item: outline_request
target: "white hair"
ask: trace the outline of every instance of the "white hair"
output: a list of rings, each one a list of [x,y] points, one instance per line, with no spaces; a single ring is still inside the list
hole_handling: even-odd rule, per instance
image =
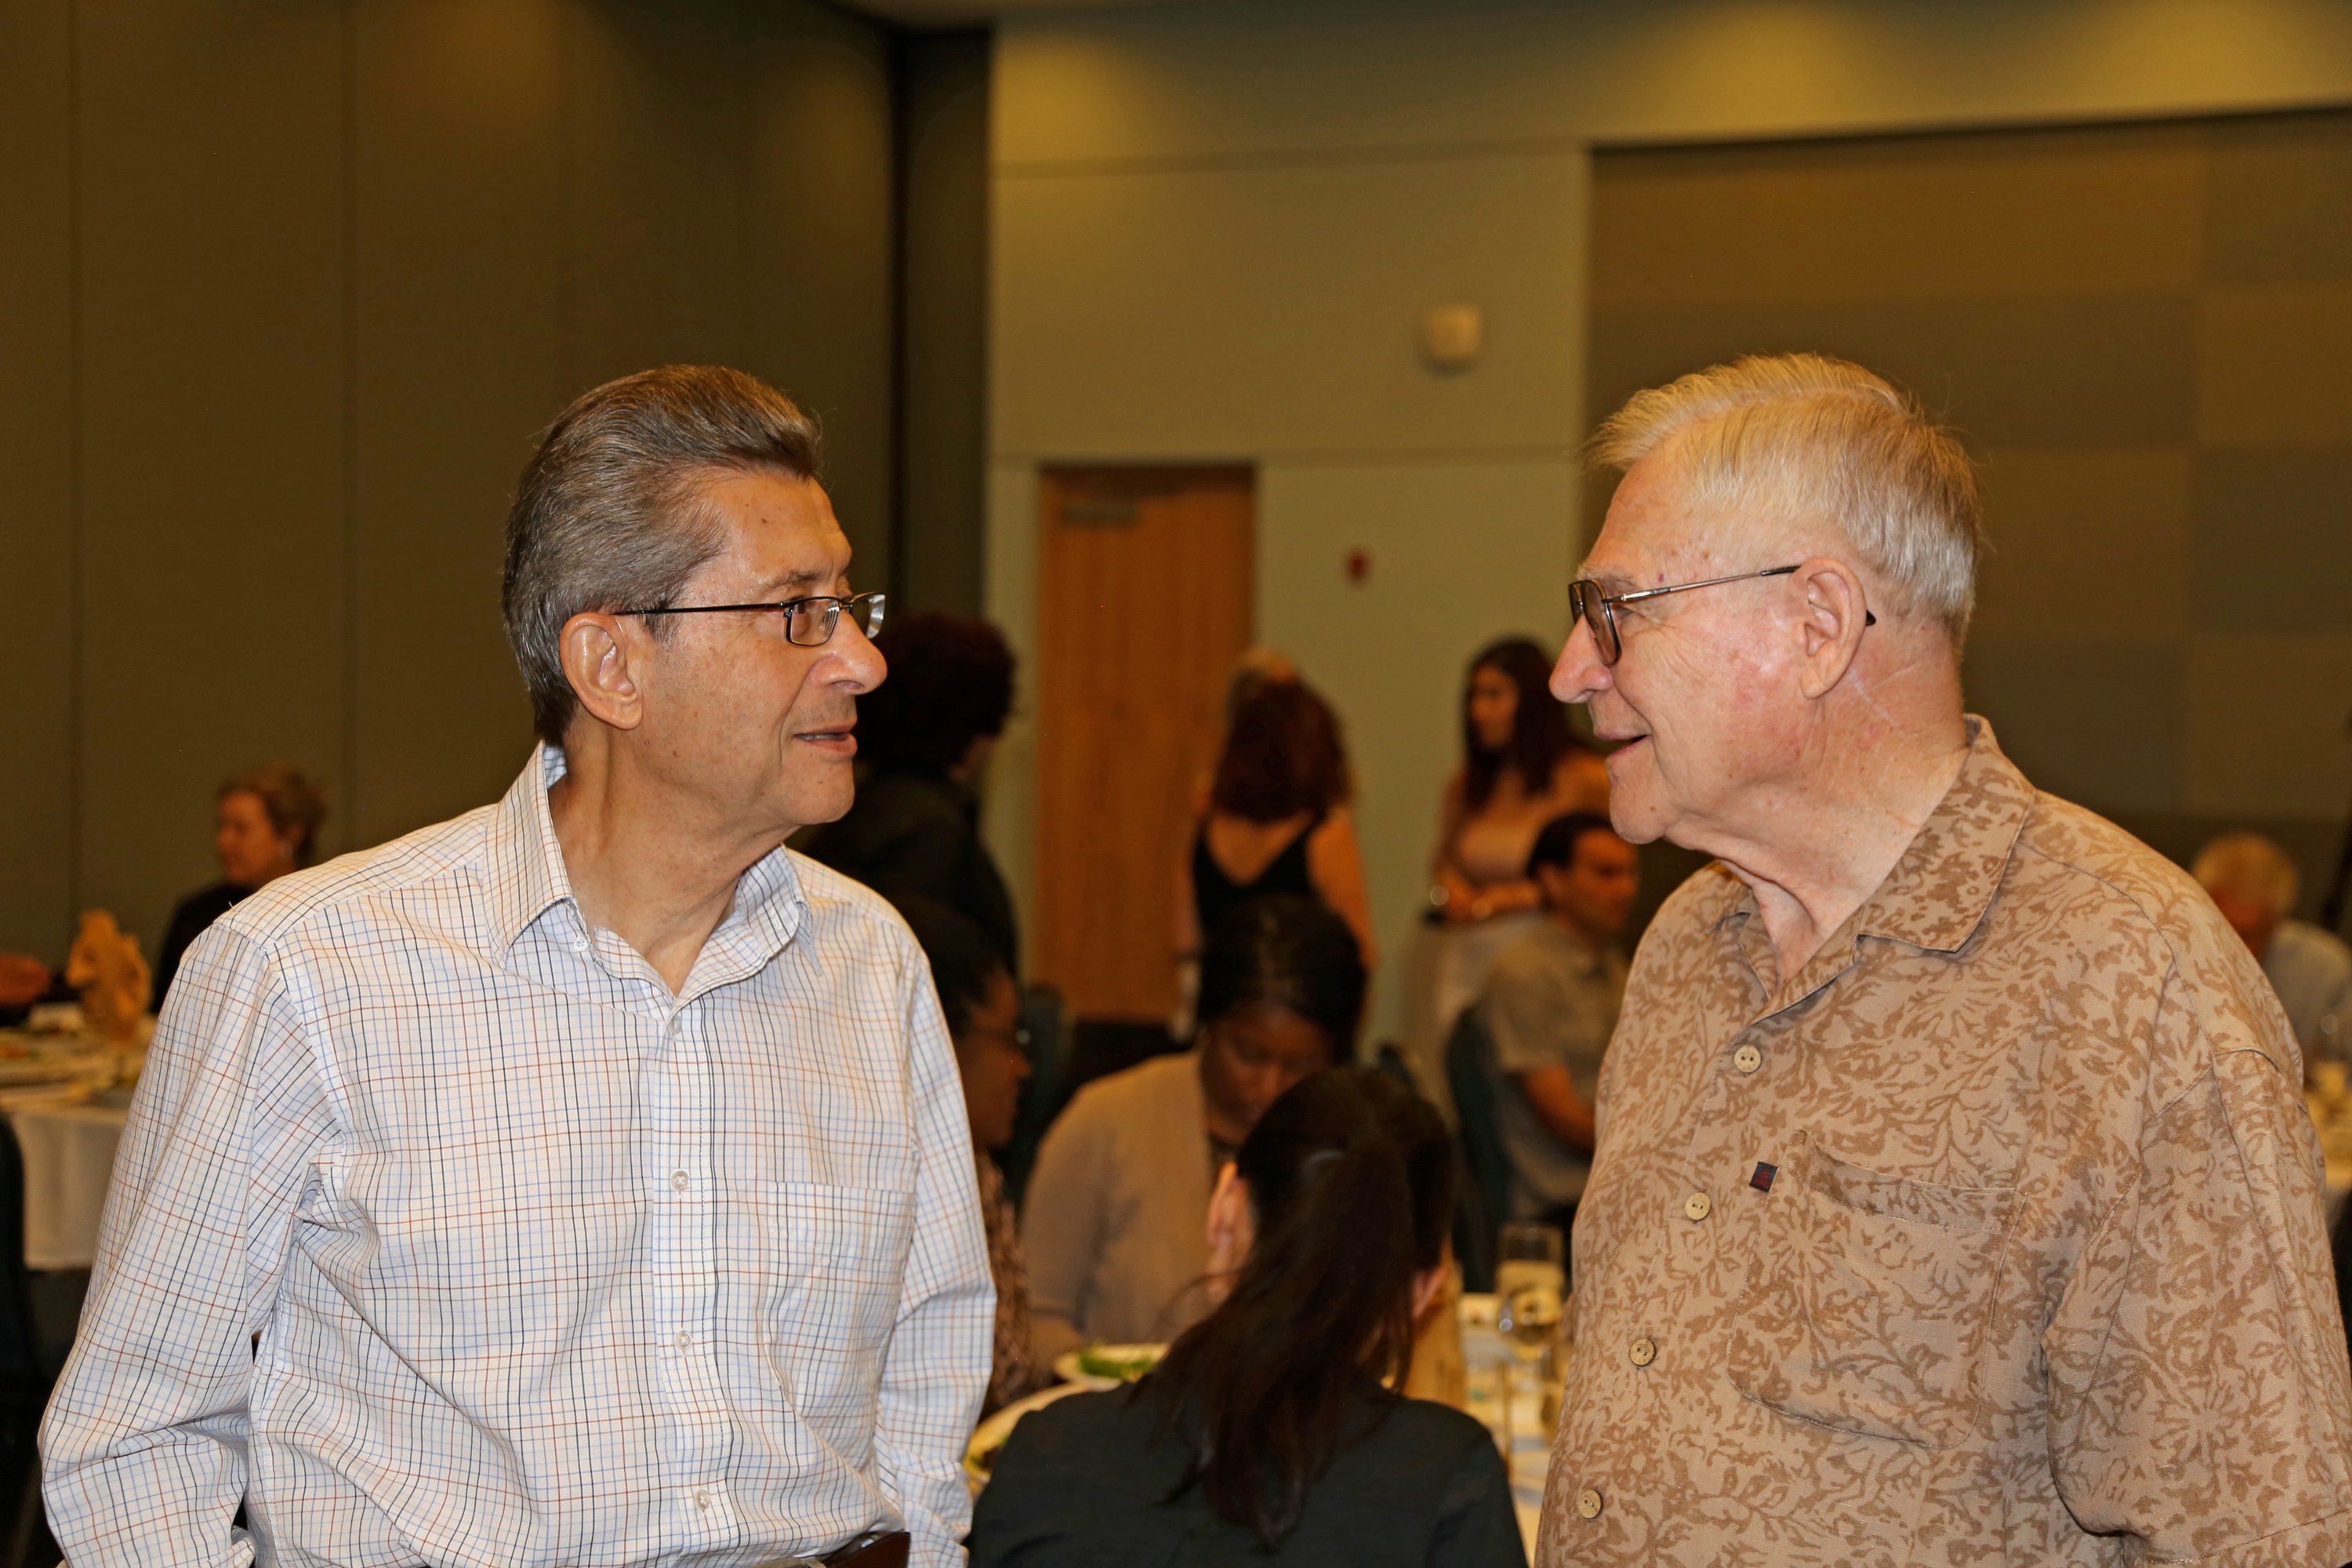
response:
[[[1741,358],[1636,394],[1599,427],[1590,449],[1595,466],[1625,470],[1665,446],[1697,502],[1711,509],[1762,509],[1785,521],[1821,519],[1838,527],[1892,595],[1896,614],[1925,613],[1943,622],[1956,647],[1964,640],[1973,604],[1976,566],[1984,545],[1981,504],[1970,462],[1952,434],[1929,419],[1916,402],[1859,365],[1819,354]]]
[[[2192,867],[2192,877],[2210,893],[2221,894],[2248,902],[2283,919],[2292,913],[2299,894],[2299,876],[2293,862],[2274,842],[2252,832],[2233,832],[2213,838],[2200,852]]]

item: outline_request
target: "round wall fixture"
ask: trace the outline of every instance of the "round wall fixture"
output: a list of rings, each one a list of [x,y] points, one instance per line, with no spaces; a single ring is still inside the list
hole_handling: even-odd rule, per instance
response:
[[[1461,373],[1474,366],[1483,352],[1483,316],[1479,306],[1465,301],[1436,305],[1427,310],[1422,321],[1421,344],[1424,357],[1433,369],[1449,373]]]

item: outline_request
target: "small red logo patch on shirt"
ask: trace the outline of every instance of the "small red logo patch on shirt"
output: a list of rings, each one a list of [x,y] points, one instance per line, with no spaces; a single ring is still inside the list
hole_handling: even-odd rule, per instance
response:
[[[1760,1192],[1769,1192],[1777,1174],[1777,1166],[1770,1163],[1759,1162],[1750,1177],[1750,1185]]]

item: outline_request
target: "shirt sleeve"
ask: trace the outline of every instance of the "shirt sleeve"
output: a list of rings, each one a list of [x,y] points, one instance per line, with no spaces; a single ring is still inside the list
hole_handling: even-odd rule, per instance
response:
[[[918,1155],[915,1226],[899,1312],[881,1379],[876,1440],[877,1482],[898,1510],[912,1536],[912,1562],[932,1568],[964,1562],[961,1541],[969,1524],[971,1501],[961,1462],[984,1394],[992,1363],[994,1302],[961,1082],[927,966],[913,957],[907,997]]]
[[[1089,1111],[1088,1100],[1076,1100],[1047,1129],[1028,1184],[1021,1239],[1030,1289],[1033,1358],[1038,1367],[1049,1367],[1055,1357],[1088,1342],[1079,1324],[1080,1310],[1101,1247],[1105,1175],[1104,1136],[1107,1130]]]
[[[2084,1530],[2137,1538],[2151,1559],[2231,1564],[2342,1563],[2352,1558],[2352,1378],[2325,1236],[2316,1143],[2296,1085],[2260,1050],[2220,1051],[2198,1080],[2152,1116],[2140,1139],[2138,1168],[2103,1216],[2042,1339],[2049,1367],[2051,1462],[2063,1500]],[[2189,1026],[2177,1006],[2158,1028]]]
[[[247,1398],[257,1336],[268,1329],[294,1214],[308,1186],[312,1161],[333,1135],[316,1061],[279,976],[262,950],[239,933],[215,926],[192,947],[165,1007],[115,1162],[80,1331],[43,1424],[44,1495],[54,1535],[74,1563],[167,1567],[247,1563],[254,1548],[232,1521],[246,1492]]]
[[[1580,1026],[1562,984],[1539,963],[1527,962],[1514,950],[1498,958],[1481,996],[1481,1012],[1494,1040],[1496,1069],[1509,1076],[1567,1065],[1571,1032]]]

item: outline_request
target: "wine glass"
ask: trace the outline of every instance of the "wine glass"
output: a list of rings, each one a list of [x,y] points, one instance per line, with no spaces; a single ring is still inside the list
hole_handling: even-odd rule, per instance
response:
[[[1563,1311],[1566,1280],[1564,1239],[1559,1227],[1545,1223],[1515,1221],[1501,1226],[1496,1276],[1498,1307],[1497,1326],[1519,1363],[1526,1365],[1539,1363],[1559,1331]],[[1517,1369],[1507,1365],[1503,1370],[1502,1415],[1507,1456],[1515,1463],[1516,1438],[1512,1405]]]

